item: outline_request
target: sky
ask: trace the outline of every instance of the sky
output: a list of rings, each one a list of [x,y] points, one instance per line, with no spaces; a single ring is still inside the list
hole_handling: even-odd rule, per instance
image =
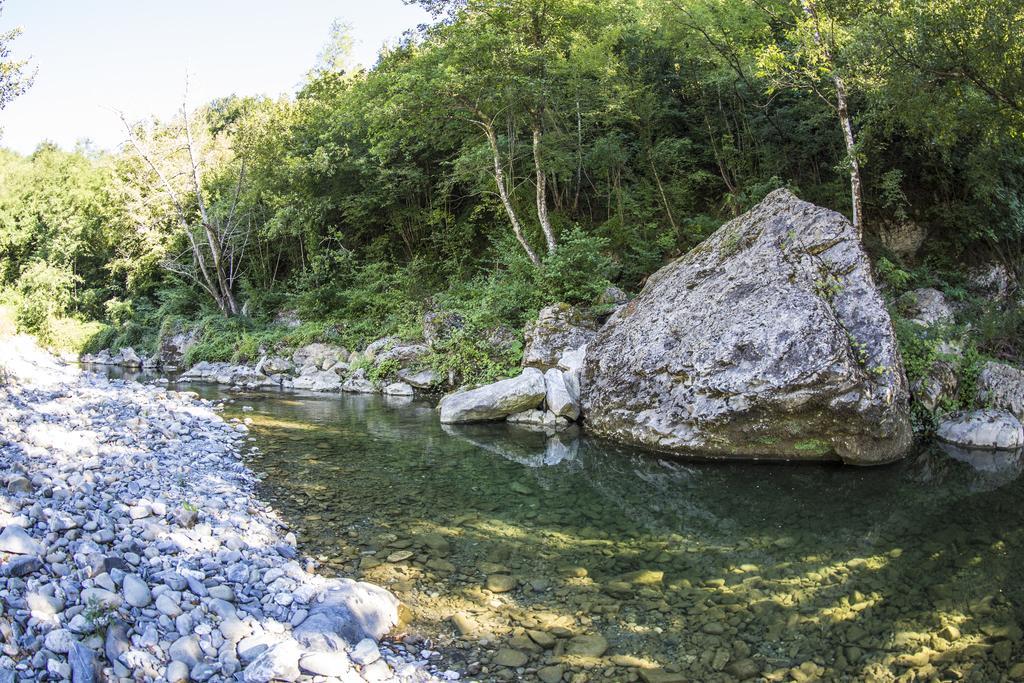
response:
[[[353,28],[355,62],[371,66],[380,47],[428,19],[424,10],[393,0],[5,0],[0,18],[0,33],[18,25],[24,32],[13,44],[14,58],[30,57],[38,72],[33,88],[0,111],[0,145],[28,154],[44,139],[69,149],[85,138],[98,148],[114,148],[124,140],[123,129],[115,110],[124,111],[131,120],[153,115],[169,117],[181,106],[187,73],[191,106],[228,94],[275,96],[294,93],[326,41],[335,18],[349,23]]]

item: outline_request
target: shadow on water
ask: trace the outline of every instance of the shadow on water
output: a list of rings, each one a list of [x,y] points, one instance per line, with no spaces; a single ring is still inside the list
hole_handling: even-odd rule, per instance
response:
[[[528,654],[530,667],[564,663],[569,671],[592,669],[613,680],[634,680],[644,667],[663,667],[661,680],[734,680],[762,676],[770,680],[1003,680],[1024,673],[1021,633],[1024,550],[1023,461],[1019,453],[996,456],[930,448],[893,466],[866,469],[834,466],[692,462],[665,459],[569,433],[555,438],[506,424],[442,427],[431,404],[419,400],[390,403],[378,396],[309,397],[266,394],[233,394],[189,386],[212,398],[233,397],[228,413],[252,419],[253,468],[266,474],[262,492],[291,523],[305,549],[327,570],[362,576],[393,588],[412,610],[416,627],[466,661],[487,657],[496,642]],[[601,633],[611,646],[599,659],[567,646],[570,635]],[[460,613],[469,636],[460,638],[449,618]],[[555,644],[526,632],[555,634]],[[491,676],[509,678],[511,671],[491,668]]]

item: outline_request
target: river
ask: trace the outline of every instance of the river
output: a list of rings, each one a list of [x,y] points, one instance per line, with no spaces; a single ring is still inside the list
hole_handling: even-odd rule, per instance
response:
[[[364,578],[392,589],[410,610],[409,631],[429,636],[428,646],[443,651],[453,665],[486,680],[732,681],[762,676],[767,680],[997,680],[1024,674],[1021,627],[1024,610],[1024,465],[1021,454],[973,455],[926,448],[896,465],[866,469],[838,466],[676,461],[572,434],[556,439],[503,424],[442,427],[429,401],[368,396],[322,396],[227,392],[211,386],[180,386],[226,402],[225,414],[251,423],[249,466],[264,476],[261,492],[296,533],[302,550],[320,562],[320,571]]]

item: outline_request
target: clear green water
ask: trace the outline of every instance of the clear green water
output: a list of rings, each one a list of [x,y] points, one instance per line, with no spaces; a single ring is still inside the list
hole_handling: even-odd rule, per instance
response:
[[[563,666],[565,680],[729,681],[757,675],[770,680],[1005,680],[1024,673],[1021,625],[1024,614],[1024,490],[1020,453],[964,462],[933,448],[894,466],[866,469],[831,466],[679,462],[587,439],[556,452],[546,451],[543,437],[503,425],[443,429],[428,402],[389,405],[381,396],[306,397],[236,394],[227,414],[252,420],[253,468],[266,474],[262,493],[293,527],[304,550],[321,561],[320,571],[365,577],[393,588],[412,611],[411,631],[428,634],[453,667],[480,662],[482,679],[533,680],[539,667]],[[573,655],[572,635],[602,634],[610,646],[601,657]],[[517,669],[492,664],[493,651],[505,646],[523,653],[529,660]],[[484,587],[493,575],[509,575],[513,590],[495,594]],[[457,612],[468,617],[470,634],[462,638],[450,619]],[[541,635],[537,646],[525,630],[555,635],[554,645]]]

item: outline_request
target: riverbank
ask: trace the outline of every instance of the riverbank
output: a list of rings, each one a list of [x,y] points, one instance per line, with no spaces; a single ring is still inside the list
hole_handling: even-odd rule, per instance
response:
[[[399,623],[399,602],[391,593],[370,584],[316,575],[314,563],[297,552],[294,539],[272,509],[255,497],[256,476],[240,460],[248,428],[239,420],[224,421],[217,405],[191,394],[131,382],[113,381],[64,365],[23,337],[0,340],[0,468],[6,493],[0,499],[0,534],[3,655],[0,659],[1,680],[244,680],[252,683],[271,680],[434,681],[439,667],[434,653],[379,641]]]

